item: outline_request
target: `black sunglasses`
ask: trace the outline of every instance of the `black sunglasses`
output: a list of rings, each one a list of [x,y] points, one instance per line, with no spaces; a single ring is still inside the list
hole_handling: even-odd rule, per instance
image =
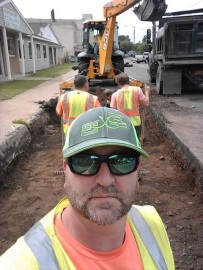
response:
[[[131,173],[137,170],[139,163],[139,154],[132,154],[125,153],[121,154],[100,155],[88,154],[78,154],[73,156],[66,159],[66,162],[72,172],[75,174],[87,176],[93,175],[97,174],[100,168],[102,162],[105,162],[107,164],[110,171],[113,175],[126,175]]]

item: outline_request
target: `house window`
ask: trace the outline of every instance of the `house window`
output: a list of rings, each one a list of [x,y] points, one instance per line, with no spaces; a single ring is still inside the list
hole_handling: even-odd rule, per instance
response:
[[[43,45],[43,56],[45,60],[47,57],[47,46],[45,45]]]
[[[41,48],[40,44],[36,44],[36,49],[37,59],[41,59]]]
[[[14,38],[10,37],[7,38],[8,47],[9,55],[11,56],[15,56],[16,54],[15,46],[15,42]]]
[[[32,46],[30,41],[28,44],[28,51],[29,59],[30,59],[34,58],[32,56]]]
[[[20,45],[20,41],[18,39],[18,49],[20,60],[22,58],[21,53]],[[23,44],[24,58],[25,60],[25,51],[24,44]]]

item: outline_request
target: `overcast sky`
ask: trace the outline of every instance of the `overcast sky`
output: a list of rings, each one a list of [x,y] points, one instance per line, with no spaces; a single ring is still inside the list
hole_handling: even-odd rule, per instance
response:
[[[56,19],[81,19],[83,14],[93,14],[93,19],[103,19],[103,6],[110,1],[108,0],[48,0],[34,0],[30,1],[22,0],[13,0],[14,3],[25,18],[41,18],[43,19],[51,17],[51,10],[54,9]],[[152,27],[150,22],[141,22],[133,12],[132,8],[117,17],[119,28],[119,35],[129,35],[133,42],[133,38],[134,26],[135,28],[135,42],[142,41],[143,36],[146,34],[146,28]],[[166,0],[166,4],[168,5],[167,12],[177,11],[191,9],[203,8],[203,0],[192,0],[188,1],[184,0]]]

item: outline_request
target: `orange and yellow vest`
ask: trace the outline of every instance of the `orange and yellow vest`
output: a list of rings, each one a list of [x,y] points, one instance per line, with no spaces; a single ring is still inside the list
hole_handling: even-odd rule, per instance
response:
[[[56,207],[30,229],[23,237],[19,238],[17,242],[0,257],[0,269],[9,270],[76,270],[75,267],[69,257],[66,253],[57,237],[54,227],[54,218],[55,214],[60,212],[67,207],[68,203],[67,199],[63,199]],[[143,270],[175,270],[174,261],[169,241],[163,222],[154,207],[148,205],[146,206],[137,206],[133,205],[128,215],[128,221],[139,249],[143,264]],[[89,269],[85,265],[83,269]]]
[[[101,106],[98,100],[98,97],[84,91],[75,90],[62,94],[64,95],[61,95],[59,103],[57,105],[56,110],[57,114],[62,116],[63,121],[63,126],[65,136],[66,135],[68,128],[73,121],[74,120],[82,113],[90,109]],[[61,109],[62,111],[62,115],[61,114]]]
[[[141,124],[141,122],[139,110],[139,99],[140,91],[141,91],[140,87],[130,86],[128,87],[123,89],[119,89],[116,93],[116,99],[117,109],[129,117],[132,122],[134,126],[140,126]]]

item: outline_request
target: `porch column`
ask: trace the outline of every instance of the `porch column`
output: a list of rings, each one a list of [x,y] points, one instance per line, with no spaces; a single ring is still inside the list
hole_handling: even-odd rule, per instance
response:
[[[54,50],[53,46],[52,48],[52,60],[54,66],[55,64],[54,51]]]
[[[32,52],[33,64],[33,73],[36,73],[36,64],[35,53],[34,44],[33,37],[31,34],[31,48]]]
[[[23,33],[19,32],[20,46],[21,55],[22,67],[22,75],[25,76],[25,60],[24,56],[23,43],[22,34]]]
[[[6,29],[4,26],[3,31],[3,38],[5,46],[5,51],[6,63],[7,75],[9,80],[11,80],[11,71],[10,64],[9,53],[8,49],[7,36]]]
[[[59,48],[59,52],[60,60],[59,59],[60,62],[60,66],[62,63],[62,48]]]

